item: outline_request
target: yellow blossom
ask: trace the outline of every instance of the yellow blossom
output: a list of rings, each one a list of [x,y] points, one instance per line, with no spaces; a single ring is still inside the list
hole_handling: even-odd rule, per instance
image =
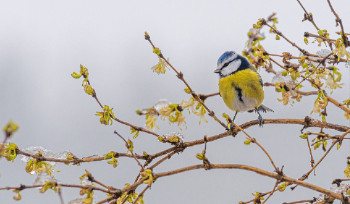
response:
[[[169,116],[169,120],[172,124],[173,123],[177,122],[179,127],[180,125],[185,124],[185,119],[181,111],[176,110],[176,111],[171,112],[171,114]]]
[[[207,123],[208,122],[206,118],[205,119],[206,110],[202,104],[201,104],[197,101],[195,101],[193,106],[192,107],[192,111],[195,115],[200,116],[200,119],[199,124],[200,124],[202,120]]]
[[[181,107],[186,108],[193,106],[194,104],[195,99],[192,97],[187,101],[183,100],[180,104]]]
[[[166,117],[168,117],[171,113],[173,110],[171,107],[167,106],[160,108],[158,112],[161,116]]]
[[[335,47],[336,47],[334,51],[335,54],[338,55],[338,61],[339,61],[341,57],[346,56],[347,60],[349,60],[350,56],[349,52],[347,52],[342,38],[338,38],[340,39],[337,39],[335,43]]]
[[[348,121],[350,118],[350,114],[349,114],[345,112],[344,115]]]
[[[153,115],[148,115],[150,114],[146,115],[146,128],[150,130],[154,130],[154,129],[156,126],[156,121],[157,117]]]
[[[156,72],[158,74],[165,74],[166,71],[165,67],[166,69],[167,63],[162,58],[158,57],[159,59],[158,65],[157,63],[156,65],[152,67],[153,72]]]
[[[181,124],[185,124],[185,119],[182,113],[182,112],[179,111],[178,121],[176,122],[178,122],[178,126],[183,125]]]
[[[278,98],[276,99],[280,102],[283,102],[283,105],[287,105],[290,101],[290,99],[291,93],[286,91],[283,91],[282,94],[282,98]]]
[[[341,86],[342,84],[337,83],[336,80],[334,80],[333,76],[330,74],[329,74],[326,80],[326,87],[327,87],[331,89],[341,88],[343,86]]]
[[[314,107],[312,112],[319,113],[321,112],[321,109],[319,101],[317,101],[314,103]]]

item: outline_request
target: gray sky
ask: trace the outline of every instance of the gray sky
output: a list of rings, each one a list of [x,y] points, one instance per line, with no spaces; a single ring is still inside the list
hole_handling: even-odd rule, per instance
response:
[[[135,110],[152,106],[159,99],[165,98],[176,104],[190,97],[182,91],[185,87],[170,70],[160,77],[150,70],[158,61],[149,44],[144,39],[144,31],[150,32],[151,38],[175,67],[183,72],[185,78],[198,93],[217,93],[218,78],[213,72],[218,57],[226,50],[241,52],[244,48],[249,28],[260,18],[276,12],[279,20],[278,28],[292,40],[306,49],[302,36],[305,31],[317,33],[309,22],[302,23],[303,12],[296,1],[230,1],[226,0],[214,1],[95,1],[88,0],[74,1],[29,1],[0,1],[0,94],[0,125],[5,125],[9,119],[16,121],[21,128],[11,140],[22,149],[31,146],[42,146],[57,153],[69,150],[78,156],[102,155],[111,151],[125,152],[124,144],[112,131],[117,130],[126,138],[131,137],[129,127],[114,123],[110,126],[101,126],[95,113],[100,110],[98,104],[83,92],[81,81],[73,79],[70,75],[73,71],[79,72],[79,63],[89,68],[91,82],[103,104],[113,107],[118,118],[143,127],[145,119],[136,115]],[[146,203],[235,203],[252,199],[251,193],[271,191],[275,181],[252,173],[237,170],[217,170],[209,171],[199,170],[157,180],[145,196]],[[308,150],[304,140],[299,139],[301,126],[281,125],[265,125],[264,128],[252,127],[247,131],[264,145],[280,168],[283,164],[287,176],[298,178],[310,168]],[[136,161],[119,158],[120,166],[115,169],[103,162],[73,166],[57,165],[54,176],[63,183],[79,183],[79,178],[87,168],[98,180],[121,189],[125,183],[133,181],[138,171]],[[208,144],[207,156],[212,163],[231,163],[246,164],[273,171],[268,160],[256,146],[243,146],[244,135],[240,134],[235,138],[228,138]],[[349,152],[348,146],[344,145],[341,149],[330,154],[316,171],[316,176],[311,175],[307,181],[328,189],[333,178],[342,178]],[[311,112],[315,97],[303,98],[302,103],[284,106],[275,99],[280,96],[271,88],[265,88],[265,99],[264,104],[274,109],[274,113],[264,114],[263,118],[303,118]],[[13,163],[0,159],[0,186],[17,186],[21,184],[32,184],[36,177],[24,172],[25,164],[18,159]],[[210,136],[223,132],[222,128],[208,116],[209,123],[198,126],[198,117],[186,114],[187,128],[182,131],[186,141],[199,139],[206,135]],[[326,1],[302,1],[308,10],[313,13],[316,23],[335,37],[335,21]],[[203,146],[190,149],[164,163],[154,171],[161,172],[200,163],[194,156],[203,150]],[[140,154],[145,151],[151,154],[169,147],[146,134],[141,134],[135,141],[135,151]],[[319,194],[299,187],[295,190],[277,194],[271,198],[270,203],[290,202],[300,199],[309,199]],[[22,191],[22,203],[32,203],[59,202],[58,197],[51,192],[41,194],[36,190]],[[267,40],[262,43],[272,53],[289,51],[298,56],[299,52],[282,40],[278,41],[266,31]],[[346,31],[350,32],[349,0],[338,0],[332,4],[342,19]],[[224,112],[233,115],[220,98],[209,98],[206,103],[219,116]],[[343,67],[344,89],[334,91],[333,96],[342,100],[349,98],[349,70]],[[329,105],[327,122],[349,125],[340,111]],[[169,126],[167,122],[159,122],[159,134],[180,130],[174,125]],[[65,202],[79,197],[78,190],[62,189]],[[240,124],[257,118],[255,114],[241,113],[235,121]],[[5,203],[15,203],[12,192],[0,191],[0,198]],[[262,71],[263,80],[269,82],[273,77]],[[317,161],[324,152],[317,150],[314,156]],[[96,193],[97,201],[106,198],[102,193]],[[311,44],[310,51],[318,51],[319,47]],[[312,114],[313,118],[319,119],[318,115]]]

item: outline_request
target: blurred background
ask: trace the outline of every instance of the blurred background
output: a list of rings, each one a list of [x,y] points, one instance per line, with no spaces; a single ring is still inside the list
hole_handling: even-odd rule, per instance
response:
[[[144,127],[145,117],[136,115],[135,110],[153,106],[160,99],[167,99],[175,104],[190,98],[183,90],[185,86],[170,69],[164,76],[153,73],[151,67],[157,63],[158,59],[148,42],[144,40],[144,32],[148,31],[153,41],[176,68],[184,73],[184,77],[197,93],[207,94],[217,92],[218,76],[213,73],[218,58],[224,51],[234,50],[240,53],[245,47],[248,31],[256,21],[276,11],[279,23],[276,27],[293,41],[312,52],[320,50],[316,43],[306,46],[303,41],[303,32],[317,33],[311,22],[302,22],[304,12],[296,1],[260,1],[256,0],[240,1],[219,0],[215,1],[153,1],[100,1],[84,0],[70,1],[19,0],[0,2],[0,123],[2,127],[11,119],[21,127],[11,140],[21,149],[41,146],[55,153],[70,151],[79,157],[102,155],[110,151],[125,152],[124,142],[113,133],[114,129],[126,138],[132,138],[129,127],[116,123],[110,126],[101,125],[95,113],[101,109],[93,98],[84,93],[80,80],[73,79],[70,75],[73,71],[78,72],[80,63],[89,69],[90,81],[102,103],[113,107],[117,118]],[[253,199],[252,193],[270,191],[275,184],[274,180],[254,173],[238,170],[197,170],[157,180],[144,196],[146,203],[236,203]],[[283,164],[285,174],[290,177],[299,178],[310,169],[310,160],[306,141],[299,138],[301,126],[287,125],[266,125],[262,128],[252,127],[246,130],[265,147],[280,168]],[[133,159],[119,158],[119,166],[115,169],[105,161],[77,166],[57,164],[54,175],[58,182],[80,184],[79,177],[89,170],[96,179],[108,185],[120,188],[134,180],[140,168]],[[213,163],[226,163],[245,164],[272,171],[272,167],[267,158],[256,145],[244,146],[245,136],[240,133],[235,138],[229,137],[208,144],[207,157]],[[350,151],[346,142],[339,151],[333,150],[307,181],[329,190],[333,179],[342,177]],[[275,92],[273,87],[265,87],[265,105],[273,108],[276,112],[264,114],[263,118],[303,118],[311,113],[316,96],[303,97],[300,103],[285,106],[276,100],[281,95]],[[211,136],[223,132],[223,128],[207,115],[208,122],[198,125],[199,117],[185,113],[187,127],[180,131],[176,125],[169,125],[167,121],[156,121],[160,128],[156,133],[163,134],[175,131],[182,133],[185,141],[201,139],[205,135]],[[32,185],[36,177],[25,172],[25,164],[19,157],[13,163],[7,162],[3,157],[0,161],[0,186],[17,186],[21,184]],[[334,33],[340,30],[335,24],[335,19],[326,1],[309,1],[302,1],[307,10],[313,14],[316,23],[322,29],[327,29],[332,38],[339,37]],[[194,156],[203,150],[203,146],[196,146],[185,151],[160,165],[154,172],[162,172],[200,163]],[[281,203],[317,197],[319,193],[299,187],[292,191],[288,188],[284,193],[277,192],[268,203]],[[140,155],[144,151],[150,154],[169,148],[170,144],[161,144],[152,136],[142,133],[134,142],[134,151]],[[21,191],[22,199],[19,203],[59,203],[59,197],[50,190],[41,195],[37,189]],[[298,57],[300,52],[282,40],[276,41],[274,36],[265,29],[266,40],[262,43],[270,53],[290,52]],[[350,14],[348,10],[348,0],[332,1],[335,10],[343,20],[345,31],[350,32]],[[339,65],[343,74],[343,89],[334,90],[332,97],[342,101],[349,98],[349,69]],[[206,104],[221,118],[222,113],[234,114],[225,105],[219,96],[207,99]],[[329,104],[327,122],[349,125],[343,113]],[[65,203],[80,197],[78,189],[63,188],[62,192]],[[1,203],[17,203],[12,198],[15,194],[10,191],[0,191]],[[236,122],[240,124],[257,118],[256,114],[242,113],[237,116]],[[260,70],[264,82],[271,82],[273,76]],[[313,153],[316,161],[323,155],[323,150],[319,149]],[[104,194],[95,192],[96,201],[104,199]],[[312,114],[311,118],[320,119],[319,114]],[[325,130],[328,134],[338,134],[334,131]]]

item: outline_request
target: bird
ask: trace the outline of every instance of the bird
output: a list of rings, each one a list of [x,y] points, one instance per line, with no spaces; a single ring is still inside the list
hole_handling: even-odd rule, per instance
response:
[[[269,111],[273,112],[273,110],[267,107],[262,104],[264,97],[263,82],[261,77],[254,67],[249,62],[246,58],[240,55],[233,51],[225,51],[219,58],[217,62],[217,69],[213,72],[219,74],[219,93],[227,107],[236,112],[231,122],[234,122],[238,112],[251,112],[255,111],[258,115],[258,121],[261,128],[263,125],[264,121],[259,111],[265,112]]]

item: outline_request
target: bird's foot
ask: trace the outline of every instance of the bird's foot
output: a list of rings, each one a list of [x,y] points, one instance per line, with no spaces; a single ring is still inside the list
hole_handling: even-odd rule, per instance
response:
[[[261,128],[262,126],[263,128],[264,120],[260,114],[259,114],[258,119],[259,125]],[[258,111],[258,113],[259,113],[259,112]]]

